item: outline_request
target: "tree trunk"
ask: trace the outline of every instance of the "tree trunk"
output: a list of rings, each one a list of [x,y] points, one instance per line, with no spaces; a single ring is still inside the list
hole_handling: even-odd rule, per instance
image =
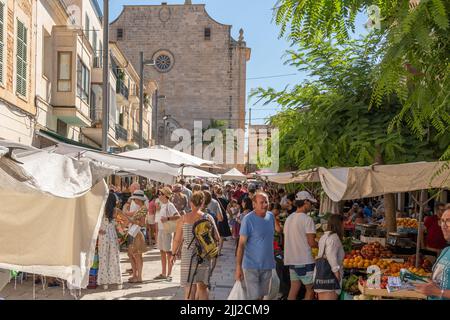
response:
[[[384,196],[385,218],[386,229],[387,233],[392,232],[397,232],[396,217],[395,198],[395,194],[389,193],[391,194],[385,194]],[[384,164],[383,155],[382,157],[381,151],[381,147],[377,145],[377,151],[375,157],[375,162],[380,165]]]
[[[391,193],[389,194],[384,195],[385,215],[386,229],[388,233],[391,232],[396,232],[397,228],[396,223],[395,199],[394,194]]]

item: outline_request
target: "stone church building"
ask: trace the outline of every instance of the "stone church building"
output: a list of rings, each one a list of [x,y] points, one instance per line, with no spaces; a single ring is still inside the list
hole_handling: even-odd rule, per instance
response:
[[[239,39],[235,40],[231,35],[232,26],[217,22],[207,12],[204,4],[193,4],[188,0],[182,5],[170,5],[164,2],[160,5],[126,5],[118,18],[110,24],[110,39],[118,44],[133,65],[136,70],[140,71],[140,51],[144,51],[144,60],[154,60],[155,66],[144,66],[144,82],[155,81],[158,89],[153,109],[154,138],[156,143],[174,146],[170,141],[170,133],[178,127],[193,131],[194,121],[203,121],[203,128],[209,127],[211,119],[225,121],[228,128],[245,128],[246,80],[246,64],[250,58],[251,50],[246,47],[243,29],[239,33]]]

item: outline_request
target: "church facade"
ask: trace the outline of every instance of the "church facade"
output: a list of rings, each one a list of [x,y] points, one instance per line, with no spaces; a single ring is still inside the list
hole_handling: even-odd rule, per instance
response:
[[[217,22],[207,12],[204,4],[196,4],[186,1],[185,5],[169,5],[165,3],[158,5],[126,5],[118,18],[110,24],[110,39],[119,45],[131,62],[136,70],[140,71],[140,52],[144,52],[144,60],[154,60],[154,65],[144,66],[144,82],[156,82],[158,89],[153,109],[154,138],[156,143],[173,146],[177,143],[170,140],[170,135],[176,129],[180,128],[192,131],[194,127],[194,121],[201,121],[204,129],[211,125],[211,120],[219,120],[229,129],[245,129],[246,79],[246,64],[250,58],[251,50],[247,48],[242,28],[236,41],[231,35],[232,26]]]

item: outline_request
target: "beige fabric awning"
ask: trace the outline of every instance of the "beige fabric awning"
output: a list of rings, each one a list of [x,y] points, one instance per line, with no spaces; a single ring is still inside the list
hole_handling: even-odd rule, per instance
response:
[[[104,176],[110,174],[111,170],[103,169],[90,162],[79,161],[26,146],[18,146],[17,153],[11,153],[11,145],[0,142],[0,180],[0,202],[2,206],[0,212],[0,269],[5,269],[26,272],[65,279],[71,288],[86,288],[89,278],[89,270],[92,265],[97,236],[103,214],[104,206],[108,192],[106,184],[103,180]]]
[[[330,199],[335,202],[343,200],[347,200],[378,196],[389,193],[394,193],[414,191],[418,190],[436,188],[450,188],[450,169],[445,170],[439,175],[437,175],[438,171],[445,165],[445,162],[417,162],[413,163],[386,165],[378,165],[363,167],[333,168],[329,169],[321,167],[316,169],[270,174],[259,175],[262,179],[281,184],[313,182],[320,182],[324,190]]]
[[[331,169],[319,168],[320,181],[324,190],[332,201],[336,201],[347,200],[378,196],[389,193],[397,193],[436,188],[448,188],[450,185],[450,170],[446,170],[438,176],[437,173],[445,163],[443,162],[417,162],[415,163],[389,165],[377,165],[365,167],[337,168]]]
[[[258,175],[263,179],[272,182],[280,184],[298,183],[315,182],[320,182],[319,173],[315,168],[311,170],[304,170],[288,172],[278,173],[271,173]]]

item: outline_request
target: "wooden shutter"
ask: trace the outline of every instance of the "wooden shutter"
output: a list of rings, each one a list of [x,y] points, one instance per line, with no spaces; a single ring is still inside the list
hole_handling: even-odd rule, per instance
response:
[[[27,29],[22,22],[18,21],[17,26],[17,61],[16,92],[22,96],[26,98],[27,92]]]

